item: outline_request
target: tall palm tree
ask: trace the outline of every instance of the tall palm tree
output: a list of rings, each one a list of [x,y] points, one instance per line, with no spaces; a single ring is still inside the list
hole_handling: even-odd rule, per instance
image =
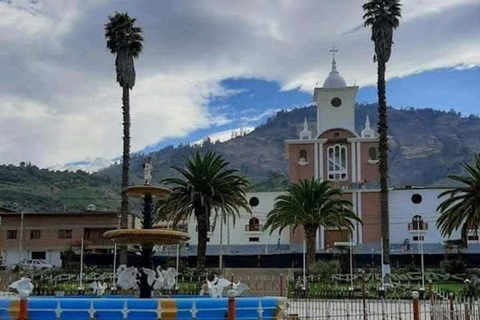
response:
[[[361,221],[350,209],[352,205],[349,201],[341,199],[342,193],[340,189],[332,188],[327,181],[311,179],[301,180],[297,183],[291,183],[286,190],[286,194],[278,196],[275,201],[274,207],[268,214],[265,228],[270,228],[271,233],[277,229],[281,232],[285,228],[292,226],[296,228],[301,225],[304,228],[307,251],[307,264],[310,268],[315,262],[315,245],[316,233],[320,226],[327,227],[347,228],[349,233],[353,228],[353,221]]]
[[[108,17],[109,21],[105,25],[105,36],[107,43],[107,47],[111,53],[115,55],[116,80],[122,89],[123,134],[122,190],[127,187],[129,183],[130,145],[130,90],[135,86],[135,77],[134,58],[138,58],[142,50],[142,44],[143,40],[141,27],[135,26],[136,19],[129,16],[128,13],[115,13],[115,15]],[[128,198],[126,193],[122,191],[121,196],[121,209],[120,228],[127,228],[128,220]],[[127,255],[126,246],[120,250],[120,263],[125,264],[127,261]]]
[[[386,86],[385,78],[386,65],[390,58],[392,50],[393,40],[393,32],[399,25],[399,20],[401,16],[401,5],[399,0],[370,0],[362,6],[365,12],[363,18],[365,27],[371,27],[371,39],[374,43],[375,51],[374,60],[377,64],[377,82],[378,104],[379,161],[380,197],[381,224],[384,256],[383,260],[383,264],[388,266],[390,264],[389,247],[389,221],[388,198],[388,129],[387,115]]]
[[[465,246],[468,243],[467,238],[469,231],[473,231],[477,235],[477,231],[480,226],[480,155],[475,155],[475,163],[471,165],[464,163],[463,167],[468,175],[462,176],[450,175],[449,178],[463,185],[452,189],[440,193],[439,198],[447,198],[436,208],[441,214],[436,224],[443,236],[450,237],[453,232],[459,229],[461,230],[461,237]]]
[[[204,156],[198,151],[189,158],[185,158],[185,167],[171,166],[181,176],[177,178],[169,178],[161,181],[167,185],[172,187],[172,195],[167,199],[157,203],[157,213],[156,220],[167,219],[173,221],[174,226],[181,222],[188,221],[193,214],[197,222],[198,228],[198,238],[197,267],[201,273],[205,267],[205,263],[207,240],[207,235],[210,225],[212,214],[216,220],[219,216],[222,221],[228,215],[234,218],[239,215],[239,209],[243,207],[247,212],[251,212],[246,196],[246,190],[249,186],[248,180],[237,170],[228,168],[229,163],[220,156],[213,152],[207,152]]]

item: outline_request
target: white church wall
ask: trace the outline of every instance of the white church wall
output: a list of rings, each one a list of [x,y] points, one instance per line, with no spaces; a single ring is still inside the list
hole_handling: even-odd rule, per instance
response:
[[[390,221],[390,243],[403,243],[405,239],[409,239],[410,243],[417,243],[414,239],[415,236],[424,235],[424,243],[433,243],[437,244],[441,243],[445,240],[440,233],[436,226],[436,221],[440,215],[437,211],[438,206],[442,200],[437,197],[447,189],[435,189],[402,189],[390,190],[389,195]],[[428,230],[418,232],[414,230],[409,232],[409,223],[412,223],[412,218],[416,215],[420,215],[424,222],[428,224]],[[411,198],[415,195],[421,195],[421,203],[414,203]],[[460,233],[456,232],[449,239],[458,239]]]
[[[279,237],[281,244],[289,244],[289,230],[286,230],[279,235],[278,231],[271,234],[269,230],[262,230],[265,223],[268,212],[272,209],[276,198],[282,192],[257,192],[253,193],[247,193],[247,200],[251,201],[255,196],[258,200],[258,205],[251,207],[252,211],[251,215],[244,210],[240,210],[240,217],[237,217],[234,225],[230,218],[228,229],[228,224],[223,224],[223,244],[227,245],[229,239],[230,245],[263,245],[267,244],[272,245],[277,245]],[[213,245],[220,245],[220,220],[218,220],[213,231],[208,233],[209,240],[208,244]],[[188,223],[188,232],[190,236],[189,244],[194,245],[198,243],[197,239],[196,222],[193,218]],[[258,219],[261,231],[250,231],[245,227],[249,225],[250,219],[254,217]],[[213,216],[212,221],[213,224]]]

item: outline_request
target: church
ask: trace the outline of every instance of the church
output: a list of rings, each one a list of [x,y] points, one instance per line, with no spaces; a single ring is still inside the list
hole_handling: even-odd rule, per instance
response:
[[[308,123],[306,118],[297,139],[285,141],[289,165],[289,178],[291,182],[313,178],[330,181],[334,187],[341,189],[344,197],[354,205],[352,209],[364,224],[357,223],[353,231],[323,228],[317,231],[316,248],[318,253],[329,252],[337,242],[355,242],[357,253],[380,254],[381,233],[379,176],[378,171],[378,135],[375,127],[367,117],[362,128],[355,128],[355,99],[359,86],[348,84],[340,73],[334,56],[332,61],[331,70],[324,81],[317,82],[313,94],[317,117],[316,123]],[[209,233],[207,255],[217,255],[221,252],[225,254],[262,254],[303,252],[302,244],[305,236],[302,228],[284,230],[280,235],[263,229],[268,212],[272,209],[276,198],[283,192],[254,192],[246,194],[253,214],[242,212],[235,225],[230,220],[223,226],[212,220]],[[414,253],[419,243],[425,244],[425,252],[442,253],[444,238],[435,225],[439,215],[437,208],[441,201],[438,197],[445,189],[441,188],[427,188],[408,186],[399,186],[389,188],[390,240],[392,253]],[[197,241],[196,222],[193,218],[184,228],[190,235],[189,247],[193,255]],[[469,248],[475,248],[479,238],[472,232],[468,238],[473,245]],[[459,233],[451,235],[451,239],[459,239]]]

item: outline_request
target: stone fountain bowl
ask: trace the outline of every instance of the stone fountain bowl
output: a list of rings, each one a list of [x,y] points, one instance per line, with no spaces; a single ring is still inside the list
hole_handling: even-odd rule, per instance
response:
[[[147,194],[155,198],[160,199],[165,199],[169,197],[172,191],[168,188],[148,185],[147,185],[133,185],[135,186],[130,186],[122,190],[126,192],[129,196],[139,198],[144,198]]]
[[[113,240],[118,243],[123,244],[136,244],[159,245],[173,245],[178,244],[181,242],[188,241],[190,238],[188,234],[183,232],[173,230],[161,229],[125,229],[111,230],[104,233],[104,238]]]

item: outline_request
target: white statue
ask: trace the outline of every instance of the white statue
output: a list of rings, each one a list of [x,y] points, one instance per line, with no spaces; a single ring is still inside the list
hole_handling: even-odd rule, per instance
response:
[[[161,270],[163,277],[163,289],[170,290],[174,289],[176,282],[177,271],[173,268],[169,267],[171,268],[167,268],[167,270]]]
[[[249,290],[249,287],[245,284],[240,282],[240,281],[237,283],[233,283],[232,285],[232,289],[235,291],[236,295],[237,296],[241,296],[244,292]]]
[[[34,288],[34,286],[29,278],[22,277],[22,278],[10,284],[9,288],[17,291],[19,297],[23,299],[27,298],[32,292]]]
[[[208,292],[210,296],[215,298],[218,297],[222,297],[224,289],[231,285],[230,281],[224,278],[218,278],[216,275],[214,279],[211,283],[207,278],[207,284]]]
[[[117,286],[125,290],[133,289],[137,290],[139,289],[137,279],[138,272],[137,268],[133,267],[128,268],[124,265],[122,265],[118,268],[117,273],[118,275]]]
[[[164,284],[164,279],[162,271],[160,266],[157,266],[156,271],[146,268],[142,268],[142,270],[147,276],[147,280],[148,284],[152,289],[157,290],[161,290]]]
[[[148,156],[143,165],[144,171],[144,180],[145,180],[144,184],[149,186],[152,178],[151,171],[153,168],[152,160],[150,156]]]
[[[224,278],[219,278],[215,276],[214,280],[211,282],[207,280],[206,290],[211,297],[222,297],[223,293],[225,289],[231,287],[235,292],[235,296],[241,296],[245,291],[249,290],[248,286],[240,282],[234,283]],[[205,289],[202,289],[201,295],[203,295]]]
[[[95,281],[90,285],[93,290],[93,294],[97,295],[98,296],[103,296],[108,286],[104,281]]]

